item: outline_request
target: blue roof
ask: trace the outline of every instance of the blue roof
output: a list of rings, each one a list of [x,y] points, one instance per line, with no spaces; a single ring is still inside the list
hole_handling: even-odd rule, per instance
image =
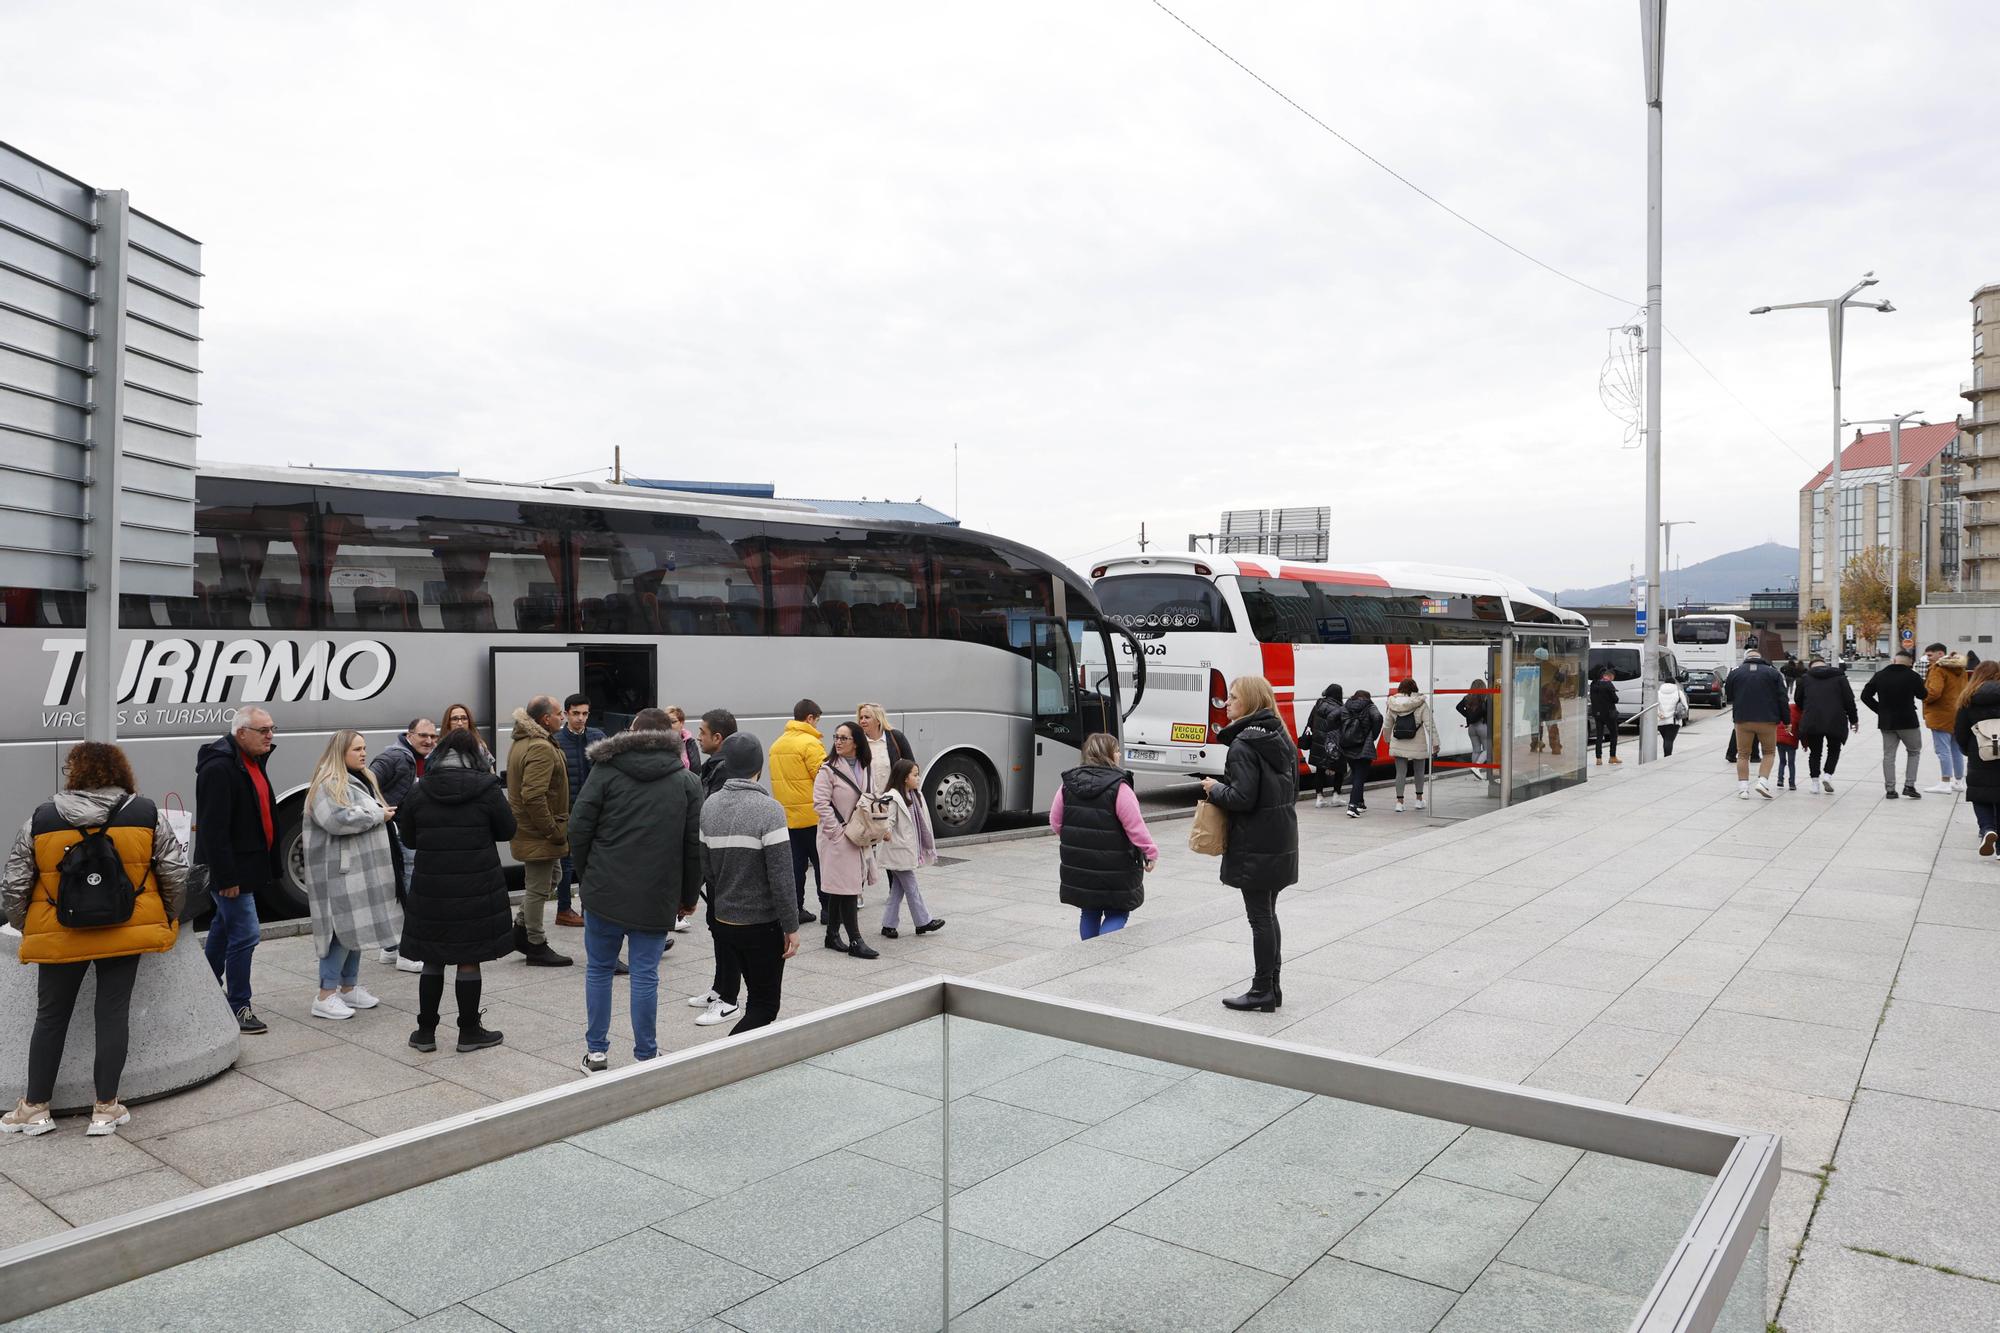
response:
[[[696,493],[762,499],[775,498],[776,486],[770,483],[650,479],[628,476],[624,477],[624,485]]]
[[[898,521],[958,527],[959,520],[921,502],[902,502],[883,500],[852,500],[785,497],[788,503],[806,506],[819,513],[875,521]]]

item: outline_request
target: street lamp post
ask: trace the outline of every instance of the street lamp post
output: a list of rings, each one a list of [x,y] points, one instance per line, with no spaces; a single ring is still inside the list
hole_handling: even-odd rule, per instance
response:
[[[1660,595],[1660,610],[1663,632],[1669,623],[1666,618],[1670,614],[1671,602],[1664,586],[1667,572],[1672,570],[1671,542],[1672,538],[1672,528],[1676,526],[1697,525],[1698,521],[1692,520],[1661,521],[1660,526],[1664,533],[1665,543],[1665,554],[1662,573],[1662,589]],[[1666,637],[1667,641],[1671,642],[1670,632]]]
[[[1645,99],[1648,111],[1647,230],[1647,269],[1644,409],[1646,474],[1645,511],[1647,595],[1658,600],[1661,579],[1659,530],[1661,495],[1661,396],[1663,220],[1663,97],[1665,0],[1640,0]],[[1664,599],[1647,618],[1641,667],[1639,759],[1642,764],[1652,761],[1657,753],[1657,709],[1661,636],[1660,620]]]
[[[1899,614],[1902,490],[1900,443],[1900,430],[1905,421],[1923,414],[1919,411],[1910,411],[1891,418],[1849,422],[1844,425],[1886,425],[1889,429],[1891,448],[1891,542],[1889,579],[1891,600],[1891,654],[1901,647],[1901,631]]]
[[[1845,647],[1841,621],[1840,584],[1844,571],[1839,525],[1842,440],[1841,390],[1844,312],[1847,307],[1868,307],[1887,314],[1896,309],[1890,301],[1868,302],[1851,299],[1860,291],[1877,283],[1872,269],[1842,295],[1822,300],[1761,306],[1751,309],[1753,316],[1788,309],[1824,309],[1827,315],[1831,357],[1833,397],[1833,439],[1831,475],[1829,483],[1829,511],[1826,525],[1827,577],[1831,633],[1835,638],[1835,655]]]

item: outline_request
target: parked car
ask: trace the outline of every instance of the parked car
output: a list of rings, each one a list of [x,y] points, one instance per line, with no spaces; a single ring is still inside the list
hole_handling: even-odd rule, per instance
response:
[[[1639,711],[1641,695],[1641,644],[1615,641],[1592,643],[1588,649],[1587,670],[1589,680],[1594,680],[1606,665],[1612,668],[1618,695],[1619,714],[1621,725],[1631,724]],[[1683,674],[1674,654],[1663,648],[1660,654],[1660,672],[1662,680],[1680,680]]]
[[[1724,704],[1723,684],[1719,673],[1711,669],[1698,668],[1689,670],[1683,684],[1683,692],[1690,707],[1722,708]]]

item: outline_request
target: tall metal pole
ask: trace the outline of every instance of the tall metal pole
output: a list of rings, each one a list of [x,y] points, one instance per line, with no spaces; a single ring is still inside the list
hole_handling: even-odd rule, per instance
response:
[[[125,190],[102,191],[96,196],[95,290],[91,313],[94,355],[89,432],[88,487],[84,680],[86,741],[115,741],[117,717],[115,643],[119,617],[119,559],[123,421],[125,414],[127,291],[129,199]]]
[[[1844,302],[1828,306],[1833,396],[1833,431],[1830,488],[1830,513],[1827,528],[1829,603],[1831,615],[1831,634],[1834,641],[1832,663],[1839,664],[1845,646],[1845,633],[1842,621],[1842,583],[1845,568],[1840,520],[1843,507],[1841,494],[1843,433],[1841,405],[1842,337],[1844,330]]]
[[[1921,410],[1914,410],[1889,418],[1843,423],[1850,426],[1885,425],[1889,428],[1892,462],[1888,491],[1891,506],[1890,571],[1891,623],[1891,653],[1900,649],[1901,638],[1899,613],[1900,603],[1900,567],[1901,563],[1903,488],[1900,447],[1900,431],[1903,424],[1910,419],[1922,415]]]
[[[1663,177],[1663,87],[1665,0],[1640,0],[1646,101],[1648,109],[1646,375],[1645,403],[1646,479],[1645,513],[1646,589],[1649,598],[1660,588],[1661,443],[1661,317],[1663,242],[1662,213]],[[1639,754],[1641,764],[1652,761],[1657,755],[1657,710],[1662,606],[1648,615],[1642,661]]]

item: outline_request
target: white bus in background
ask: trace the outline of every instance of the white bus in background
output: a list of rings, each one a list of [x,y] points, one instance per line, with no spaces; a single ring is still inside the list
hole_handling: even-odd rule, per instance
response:
[[[1340,682],[1348,695],[1365,688],[1379,704],[1406,678],[1424,688],[1463,690],[1495,669],[1490,646],[1506,638],[1542,634],[1562,668],[1551,667],[1544,686],[1574,697],[1580,690],[1589,623],[1579,614],[1556,607],[1517,581],[1492,572],[1406,563],[1333,566],[1252,556],[1128,554],[1095,561],[1090,575],[1105,618],[1130,631],[1145,659],[1144,695],[1125,722],[1125,759],[1136,770],[1197,776],[1222,774],[1226,747],[1218,745],[1228,681],[1246,673],[1266,676],[1274,687],[1281,715],[1296,736],[1327,683]],[[1433,700],[1443,755],[1464,755],[1470,747],[1455,695]],[[1530,707],[1561,706],[1553,696]]]
[[[1119,731],[1115,675],[1084,685],[1083,662],[1121,656],[1087,586],[1063,564],[1019,544],[957,528],[829,515],[783,503],[590,484],[548,487],[256,466],[202,465],[197,476],[193,596],[123,598],[118,642],[118,734],[148,795],[192,808],[196,749],[229,730],[238,707],[254,701],[272,712],[279,731],[271,771],[290,876],[262,909],[276,917],[304,912],[299,836],[302,789],[332,730],[355,727],[378,753],[417,715],[439,719],[450,704],[466,703],[503,763],[514,711],[536,693],[589,695],[595,724],[616,730],[644,707],[725,708],[767,743],[782,731],[801,696],[822,704],[827,733],[864,701],[881,702],[918,751],[938,832],[975,832],[995,813],[1045,810],[1089,731]],[[18,684],[0,701],[0,782],[19,814],[55,788],[64,752],[83,735],[82,594],[0,586],[0,669]]]
[[[1741,659],[1743,650],[1754,634],[1753,626],[1743,617],[1726,613],[1697,613],[1672,617],[1668,623],[1668,645],[1682,670],[1705,669],[1716,671],[1719,678],[1725,677]]]

